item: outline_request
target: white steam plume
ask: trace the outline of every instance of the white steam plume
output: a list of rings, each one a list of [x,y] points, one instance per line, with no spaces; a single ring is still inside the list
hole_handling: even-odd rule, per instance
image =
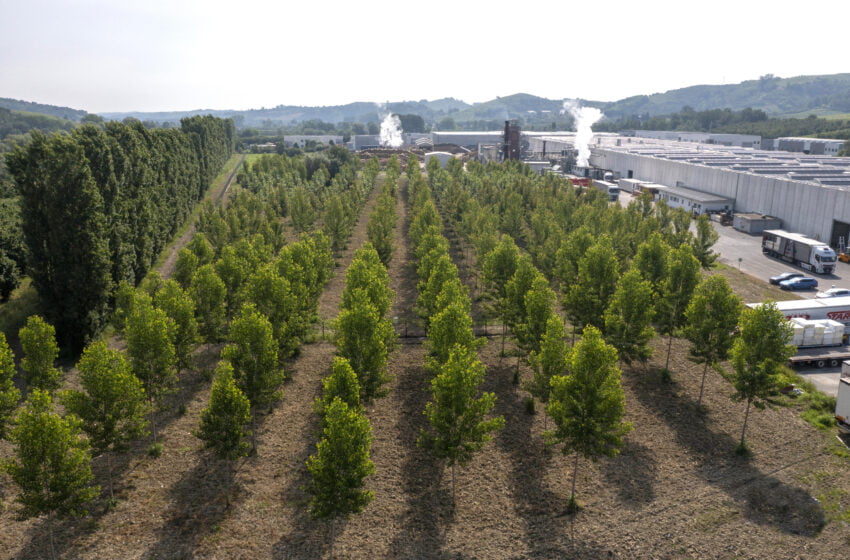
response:
[[[397,148],[401,147],[403,143],[401,123],[399,117],[393,114],[387,114],[382,121],[380,129],[380,142],[381,146],[393,148]]]
[[[592,107],[580,107],[577,101],[573,100],[564,100],[563,105],[562,114],[569,112],[574,118],[576,130],[575,142],[575,146],[578,152],[576,165],[582,167],[587,167],[589,163],[590,151],[590,145],[593,136],[592,125],[598,121],[603,117],[603,113],[599,109]]]

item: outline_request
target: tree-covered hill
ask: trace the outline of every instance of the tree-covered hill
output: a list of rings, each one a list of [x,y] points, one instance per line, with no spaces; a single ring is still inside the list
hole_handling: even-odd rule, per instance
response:
[[[72,121],[79,122],[87,113],[86,111],[65,107],[44,104],[8,98],[0,98],[0,108],[16,111],[34,113],[56,117]]]

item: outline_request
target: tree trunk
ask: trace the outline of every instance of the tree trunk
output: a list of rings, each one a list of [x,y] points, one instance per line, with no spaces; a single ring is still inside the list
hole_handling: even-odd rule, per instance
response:
[[[455,469],[455,465],[453,462],[451,466],[452,480],[452,495],[453,505],[455,504],[456,500],[456,488]]]
[[[672,332],[668,335],[668,340],[667,355],[665,365],[665,370],[669,370],[669,362],[671,353],[673,333]]]
[[[699,405],[700,407],[703,396],[705,383],[707,375],[708,361],[706,361],[705,364],[702,378],[699,396],[698,401],[698,407]]]
[[[113,483],[112,476],[111,459],[111,455],[108,450],[106,453],[107,459],[107,471],[108,475],[109,487],[110,500],[114,500]]]
[[[51,559],[55,560],[56,556],[55,548],[54,543],[54,537],[53,516],[52,511],[48,513],[48,517],[47,519],[49,536]]]
[[[745,432],[747,427],[748,417],[751,403],[748,399],[746,408],[744,421],[742,430],[740,444],[742,448],[745,443]]]
[[[505,322],[503,319],[502,326],[502,342],[501,346],[500,361],[504,355],[505,351],[506,326]]]
[[[574,463],[574,470],[572,484],[570,501],[571,505],[575,500],[575,490],[576,486],[577,472],[579,460],[579,454],[577,451]]]

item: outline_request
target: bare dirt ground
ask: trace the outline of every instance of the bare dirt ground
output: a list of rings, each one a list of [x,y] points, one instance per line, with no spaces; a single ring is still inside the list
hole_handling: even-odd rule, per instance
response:
[[[191,434],[208,397],[209,384],[200,373],[184,379],[179,399],[187,404],[187,413],[162,418],[163,455],[155,460],[144,453],[146,443],[115,459],[117,505],[109,510],[102,501],[90,517],[55,524],[59,558],[126,559],[145,558],[286,559],[339,558],[517,559],[522,558],[687,558],[820,559],[845,557],[850,545],[850,526],[833,518],[850,507],[849,462],[829,452],[835,436],[815,431],[790,408],[752,412],[747,437],[754,454],[746,459],[733,454],[742,425],[744,406],[729,399],[730,385],[710,371],[703,413],[695,407],[702,367],[687,361],[687,343],[674,340],[671,364],[673,384],[660,383],[658,370],[664,363],[667,341],[659,340],[649,369],[625,368],[626,420],[635,425],[620,456],[580,465],[577,491],[584,508],[576,515],[565,514],[574,460],[543,445],[544,413],[529,414],[523,404],[527,393],[514,383],[515,357],[499,358],[500,338],[493,337],[480,352],[488,372],[484,389],[497,395],[496,413],[506,416],[506,426],[467,467],[457,470],[457,500],[452,504],[450,472],[416,446],[429,386],[422,345],[405,339],[390,357],[391,393],[367,407],[374,434],[372,456],[377,472],[367,481],[376,498],[361,514],[337,523],[332,547],[329,524],[308,518],[305,459],[314,449],[318,429],[310,405],[331,362],[334,346],[323,340],[304,346],[301,355],[288,366],[284,397],[258,425],[259,454],[234,464],[213,459]],[[0,557],[25,559],[49,557],[47,520],[14,521],[12,481],[0,478]],[[416,277],[410,264],[402,196],[396,250],[389,271],[396,298],[391,313],[413,328]],[[362,244],[371,203],[367,206],[319,306],[324,321],[336,316],[345,270],[354,250]],[[8,456],[11,449],[3,442],[0,454]],[[102,481],[103,459],[95,462]],[[521,378],[532,375],[522,364]],[[463,268],[463,250],[455,253]]]

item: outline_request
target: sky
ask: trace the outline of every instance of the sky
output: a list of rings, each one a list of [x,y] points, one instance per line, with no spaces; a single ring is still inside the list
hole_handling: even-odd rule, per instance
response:
[[[399,0],[323,1],[245,0],[0,0],[0,96],[99,112],[160,111],[206,109],[241,110],[288,105],[327,106],[363,101],[379,103],[452,97],[472,104],[521,92],[553,99],[614,100],[701,84],[732,84],[770,74],[782,77],[850,72],[843,35],[834,24],[850,17],[850,1],[823,0],[809,4],[779,0],[714,0],[702,3],[659,0],[622,0],[512,2],[437,0],[422,3]]]

